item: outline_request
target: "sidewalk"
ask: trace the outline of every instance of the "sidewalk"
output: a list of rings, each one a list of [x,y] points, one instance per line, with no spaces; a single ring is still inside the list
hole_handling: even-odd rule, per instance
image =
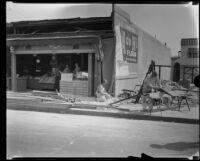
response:
[[[135,119],[143,120],[160,121],[175,122],[180,123],[184,123],[199,124],[199,105],[190,105],[190,110],[189,112],[186,105],[182,105],[181,110],[177,112],[177,109],[168,109],[164,107],[161,108],[161,111],[155,107],[151,114],[148,112],[142,112],[142,104],[136,104],[126,103],[122,104],[117,107],[111,107],[107,105],[111,102],[95,102],[94,97],[89,101],[85,100],[73,103],[70,103],[63,100],[58,100],[47,97],[47,100],[43,101],[39,98],[35,97],[30,93],[21,93],[7,92],[7,109],[23,110],[36,111],[46,112],[65,113],[84,115],[91,115],[122,118]]]

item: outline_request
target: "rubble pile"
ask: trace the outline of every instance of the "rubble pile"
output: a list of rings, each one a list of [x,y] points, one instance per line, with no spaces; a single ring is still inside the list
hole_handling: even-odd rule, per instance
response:
[[[63,94],[56,92],[58,93],[52,92],[37,91],[34,91],[33,90],[32,95],[37,97],[41,99],[52,101],[60,100],[63,101],[70,103],[74,103],[74,102],[78,101],[78,99],[70,95]]]
[[[79,102],[82,101],[78,98],[68,94],[57,93],[60,98],[65,101],[71,103]]]

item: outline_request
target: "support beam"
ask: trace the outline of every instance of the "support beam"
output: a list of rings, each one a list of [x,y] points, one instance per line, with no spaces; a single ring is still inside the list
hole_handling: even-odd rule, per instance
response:
[[[91,96],[92,94],[92,54],[89,53],[88,56],[88,96]]]
[[[25,55],[30,54],[48,54],[52,53],[57,54],[64,54],[79,53],[93,53],[96,51],[93,49],[63,49],[49,50],[51,49],[47,50],[41,50],[37,49],[39,50],[17,50],[13,52],[16,54],[27,54]]]
[[[159,80],[161,76],[161,66],[159,66]]]
[[[11,53],[11,75],[12,87],[12,91],[16,92],[17,90],[17,83],[16,68],[16,55],[13,53]]]

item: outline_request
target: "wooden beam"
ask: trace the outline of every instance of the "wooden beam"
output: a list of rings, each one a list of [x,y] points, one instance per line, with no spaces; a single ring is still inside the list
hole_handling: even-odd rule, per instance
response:
[[[161,66],[159,66],[159,80],[161,76]]]
[[[95,54],[91,54],[92,56],[92,92],[91,93],[93,97],[95,94],[94,84],[95,78]]]
[[[18,50],[14,51],[14,54],[52,54],[50,53],[58,54],[65,53],[63,54],[70,53],[95,53],[95,49],[60,49],[56,50]]]
[[[85,33],[85,35],[81,34],[83,35],[74,35],[73,33],[69,34],[71,33],[64,33],[60,32],[62,33],[58,33],[42,34],[33,34],[35,35],[25,34],[23,35],[21,34],[7,35],[6,40],[9,41],[14,41],[19,40],[17,41],[32,40],[40,40],[57,39],[65,39],[82,38],[86,39],[84,38],[90,38],[95,41],[96,40],[98,39],[101,34],[97,33],[96,35],[92,34]]]
[[[11,75],[12,87],[12,91],[16,92],[17,90],[17,83],[16,68],[16,55],[13,53],[11,53]]]
[[[173,66],[169,65],[155,65],[155,67],[167,67],[171,68]]]

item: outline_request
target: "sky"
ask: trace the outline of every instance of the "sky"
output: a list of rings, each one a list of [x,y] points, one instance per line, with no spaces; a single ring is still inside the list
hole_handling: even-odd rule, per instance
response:
[[[193,5],[189,3],[187,4],[162,4],[164,5],[158,4],[116,4],[121,8],[130,14],[132,22],[153,36],[157,35],[156,38],[163,43],[166,42],[168,47],[171,48],[171,52],[172,56],[176,56],[180,50],[180,42],[182,38],[194,38],[199,37],[199,5]],[[83,18],[88,17],[106,17],[111,15],[112,8],[111,4],[54,4],[29,4],[7,2],[6,7],[6,21],[9,22],[29,20],[57,19],[74,18],[79,17]]]

